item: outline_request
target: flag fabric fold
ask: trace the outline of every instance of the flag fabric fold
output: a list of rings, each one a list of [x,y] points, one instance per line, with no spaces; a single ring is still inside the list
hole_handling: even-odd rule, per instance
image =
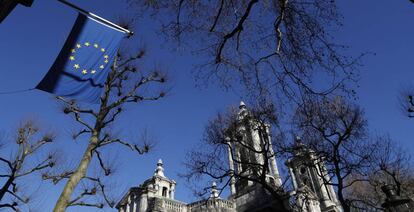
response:
[[[126,33],[103,23],[86,15],[79,13],[74,25],[62,49],[47,74],[36,87],[36,89],[42,90],[56,95],[89,103],[98,103],[108,74],[110,72],[112,63],[117,52],[121,41],[126,35]]]

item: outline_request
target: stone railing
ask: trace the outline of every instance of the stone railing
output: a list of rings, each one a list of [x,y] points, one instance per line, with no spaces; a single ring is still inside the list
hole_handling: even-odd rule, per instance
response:
[[[189,209],[197,208],[201,207],[210,208],[218,208],[229,209],[233,209],[234,207],[234,203],[231,201],[220,199],[207,199],[209,200],[204,200],[195,202],[188,205]]]
[[[187,207],[185,203],[171,199],[163,198],[156,198],[156,204],[155,202],[156,207],[161,207],[163,210],[168,211],[185,212],[187,211]]]
[[[230,210],[235,208],[234,202],[222,199],[211,199],[198,201],[187,205],[188,204],[175,200],[166,198],[158,197],[154,199],[154,209],[158,211],[172,212],[186,212],[195,210],[196,211],[203,208],[205,209],[209,208],[218,209],[223,209]]]

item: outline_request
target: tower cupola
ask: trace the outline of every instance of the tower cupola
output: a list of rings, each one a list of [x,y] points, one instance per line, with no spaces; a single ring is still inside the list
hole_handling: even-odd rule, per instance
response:
[[[157,163],[157,168],[155,169],[154,176],[158,176],[165,177],[164,172],[163,163],[161,159],[159,159]]]

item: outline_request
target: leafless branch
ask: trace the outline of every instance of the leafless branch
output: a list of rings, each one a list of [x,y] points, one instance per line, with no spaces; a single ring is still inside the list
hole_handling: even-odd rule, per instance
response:
[[[258,1],[259,0],[252,0],[250,1],[249,1],[248,5],[243,15],[238,22],[237,26],[230,32],[224,35],[218,47],[216,57],[216,63],[218,63],[222,62],[222,52],[228,40],[235,36],[236,34],[241,33],[241,32],[243,29],[243,25],[244,23],[247,19],[248,18],[253,7]]]
[[[80,202],[76,202],[69,205],[67,206],[80,206],[91,207],[95,207],[101,209],[104,207],[104,204],[100,203],[88,203],[81,201]]]
[[[60,174],[51,174],[53,175],[46,173],[42,174],[42,179],[45,180],[53,180],[51,181],[55,184],[59,183],[62,179],[68,179],[73,173],[73,171],[67,171],[65,172],[64,172]]]
[[[122,144],[122,145],[127,147],[133,151],[135,151],[142,155],[143,154],[147,153],[150,149],[152,147],[148,144],[144,144],[144,145],[141,149],[138,145],[134,144],[131,144],[127,142],[123,141],[119,139],[114,139],[109,141],[108,141],[101,144],[101,146],[103,146],[111,143],[115,143]]]
[[[100,166],[104,172],[105,176],[107,176],[111,174],[111,169],[107,167],[106,166],[103,161],[102,159],[99,151],[95,150],[95,152],[97,156]]]
[[[7,170],[5,174],[0,174],[2,180],[2,184],[0,188],[0,201],[5,202],[8,200],[4,197],[9,197],[15,201],[14,203],[4,203],[1,207],[7,207],[17,211],[19,211],[18,204],[27,204],[30,198],[23,198],[21,192],[29,192],[27,188],[22,191],[19,190],[17,183],[25,177],[50,167],[54,166],[54,159],[51,154],[37,163],[31,161],[31,159],[39,150],[41,148],[47,144],[52,142],[54,138],[51,134],[47,134],[42,137],[37,134],[39,134],[39,130],[33,122],[27,121],[17,130],[17,134],[15,142],[17,150],[16,154],[9,159],[0,157],[0,160],[7,165]]]
[[[84,190],[80,195],[69,202],[69,206],[73,206],[78,204],[82,202],[78,202],[78,201],[86,196],[91,196],[96,195],[96,188],[91,188],[93,189],[84,189]]]
[[[48,157],[34,167],[30,169],[15,175],[16,178],[28,175],[34,172],[42,170],[49,167],[53,167],[54,166],[54,162],[51,160],[53,159],[52,156],[50,156]]]

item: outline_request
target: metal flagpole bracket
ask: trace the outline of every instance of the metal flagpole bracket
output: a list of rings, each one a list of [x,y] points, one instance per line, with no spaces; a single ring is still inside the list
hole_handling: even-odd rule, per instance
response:
[[[73,8],[81,13],[98,20],[119,30],[123,31],[128,34],[128,37],[132,36],[135,33],[118,25],[103,18],[77,6],[71,3],[64,0],[57,0],[60,2],[68,6]]]

